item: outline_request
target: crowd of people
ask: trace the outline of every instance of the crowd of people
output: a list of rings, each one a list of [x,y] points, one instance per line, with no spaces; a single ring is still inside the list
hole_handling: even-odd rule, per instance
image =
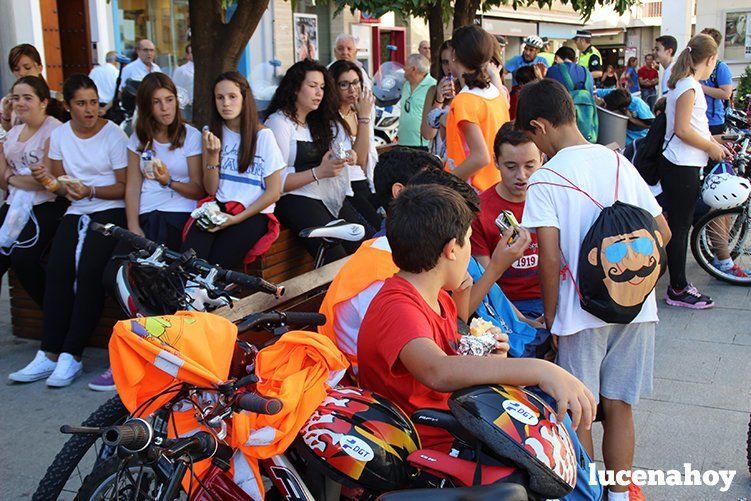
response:
[[[108,84],[118,60],[114,54],[89,76],[71,75],[54,96],[44,80],[39,53],[29,44],[12,49],[8,63],[17,79],[2,103],[2,125],[9,132],[0,152],[0,186],[8,195],[0,211],[0,273],[12,268],[44,315],[41,347],[30,364],[8,376],[14,382],[45,381],[51,387],[67,386],[82,374],[81,354],[100,317],[112,258],[129,250],[89,229],[90,222],[113,223],[178,251],[193,248],[199,256],[227,268],[240,268],[268,250],[282,225],[295,231],[341,219],[365,226],[365,242],[344,242],[326,252],[327,263],[352,254],[332,283],[321,306],[328,323],[321,328],[350,359],[352,380],[389,398],[409,413],[423,407],[448,409],[449,393],[472,385],[497,383],[540,387],[572,430],[585,467],[593,456],[591,425],[597,414],[604,424],[603,457],[608,470],[630,470],[635,442],[632,409],[651,389],[658,306],[651,282],[629,322],[612,324],[584,309],[580,297],[580,266],[601,268],[609,294],[620,298],[634,278],[650,276],[665,247],[670,281],[665,297],[669,305],[698,309],[712,307],[712,299],[696,290],[685,277],[687,240],[702,171],[709,162],[722,160],[730,153],[716,136],[722,129],[728,70],[717,58],[716,29],[695,36],[680,53],[673,38],[661,36],[641,69],[630,59],[624,82],[602,60],[586,31],[577,32],[576,45],[548,53],[543,39],[528,36],[523,53],[503,64],[501,47],[494,36],[475,25],[458,28],[439,50],[439,75],[430,76],[429,45],[407,58],[398,148],[378,156],[373,131],[374,99],[368,74],[356,59],[355,39],[346,34],[336,39],[336,61],[328,67],[306,58],[287,69],[262,121],[247,79],[233,70],[213,80],[209,123],[200,132],[181,117],[175,81],[192,73],[192,62],[171,80],[154,62],[154,46],[148,39],[138,42],[138,58],[123,68],[120,88],[137,78],[137,117],[131,137],[104,115],[117,96],[117,86]],[[592,142],[583,132],[573,94],[582,91],[602,96],[607,107],[628,115],[636,128],[630,141],[640,140],[660,109],[666,118],[665,147],[659,171],[660,185],[650,187],[624,155]],[[585,253],[581,243],[603,208],[617,201],[639,207],[654,229],[609,243],[602,251]],[[496,345],[487,357],[458,356],[459,324],[477,316],[492,322]],[[227,218],[209,230],[193,223],[192,210],[213,201]],[[441,429],[418,426],[423,446],[449,451],[452,438]],[[602,494],[582,476],[572,499],[590,499]],[[611,486],[609,500],[638,499],[638,487]],[[94,390],[114,389],[110,371],[90,383]],[[502,82],[504,70],[514,75],[510,93]],[[653,64],[656,59],[666,71],[661,81]],[[655,105],[658,87],[666,98]],[[734,267],[730,257],[716,266]],[[317,245],[303,242],[312,255]]]

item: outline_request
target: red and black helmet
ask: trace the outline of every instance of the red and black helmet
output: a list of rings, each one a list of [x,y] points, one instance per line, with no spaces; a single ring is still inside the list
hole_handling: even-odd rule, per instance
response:
[[[311,462],[320,466],[329,477],[351,487],[362,487],[372,492],[383,492],[405,487],[416,472],[407,461],[409,454],[420,448],[419,438],[414,426],[402,410],[382,397],[365,390],[353,387],[339,387],[330,390],[326,398],[304,425],[296,442],[298,451]]]
[[[529,473],[531,490],[548,498],[559,498],[572,491],[576,484],[577,462],[573,444],[564,424],[557,421],[556,413],[550,406],[534,393],[519,387],[491,385],[464,389],[453,393],[448,402],[452,412],[463,426],[498,456],[512,461]]]

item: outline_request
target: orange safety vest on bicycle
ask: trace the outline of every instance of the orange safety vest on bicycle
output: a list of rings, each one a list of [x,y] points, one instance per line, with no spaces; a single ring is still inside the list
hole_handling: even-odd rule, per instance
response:
[[[324,334],[338,345],[334,324],[336,306],[355,297],[375,282],[384,281],[399,271],[398,267],[394,264],[391,252],[373,245],[385,238],[385,236],[365,241],[349,259],[337,274],[328,289],[319,311],[326,316],[326,324],[318,327],[319,333]],[[344,352],[353,367],[357,367],[357,355]]]

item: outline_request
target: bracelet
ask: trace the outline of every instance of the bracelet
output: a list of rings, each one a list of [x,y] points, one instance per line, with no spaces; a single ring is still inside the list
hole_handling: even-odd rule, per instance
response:
[[[358,117],[358,123],[361,124],[368,124],[371,122],[371,118],[369,117]]]
[[[206,169],[209,170],[214,170],[219,168],[221,166],[218,164],[214,164],[216,165],[206,165]]]
[[[171,189],[173,181],[173,180],[171,177],[168,182],[164,185],[162,186],[165,188],[169,188]]]
[[[436,99],[434,99],[434,103],[436,103],[442,105],[444,104],[444,101],[440,101]]]
[[[90,189],[90,194],[87,199],[91,201],[96,195],[96,190],[94,186],[91,186]]]
[[[319,179],[316,174],[315,169],[315,167],[314,166],[311,170],[312,175],[315,182],[318,183],[319,183]]]

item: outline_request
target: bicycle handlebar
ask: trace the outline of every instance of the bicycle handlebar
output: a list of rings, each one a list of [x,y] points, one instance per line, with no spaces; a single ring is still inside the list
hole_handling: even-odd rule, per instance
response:
[[[314,312],[285,312],[271,311],[251,314],[238,324],[238,332],[242,333],[260,326],[264,324],[271,324],[277,326],[287,325],[300,327],[307,326],[320,326],[325,325],[326,321],[325,315]]]
[[[273,398],[268,398],[253,392],[248,392],[239,396],[235,402],[235,407],[239,409],[261,414],[273,415],[279,413],[282,409],[283,404],[279,399]]]
[[[255,292],[262,292],[275,295],[277,297],[284,295],[284,287],[275,285],[260,278],[231,270],[226,270],[220,267],[212,265],[203,259],[192,257],[183,265],[191,271],[203,274],[208,273],[212,270],[216,270],[218,279],[226,283],[233,283],[239,285]],[[90,228],[106,236],[111,236],[129,243],[133,248],[153,253],[160,246],[154,242],[115,225],[92,222]],[[184,256],[165,247],[164,256],[170,261],[178,261]]]

